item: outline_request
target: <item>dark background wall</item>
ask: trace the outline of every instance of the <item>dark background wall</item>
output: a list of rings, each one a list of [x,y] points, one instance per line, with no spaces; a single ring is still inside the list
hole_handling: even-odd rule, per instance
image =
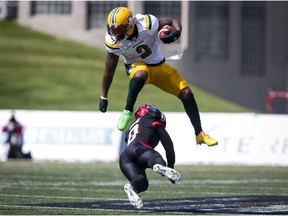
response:
[[[198,18],[192,14],[198,14],[196,7],[197,2],[190,2],[189,7],[189,48],[185,51],[180,69],[184,74],[185,78],[191,83],[225,98],[249,107],[263,111],[265,111],[266,95],[267,90],[271,89],[275,91],[285,91],[288,85],[288,30],[287,26],[288,16],[288,2],[263,2],[262,14],[261,14],[263,26],[259,32],[263,32],[264,35],[258,35],[254,32],[251,50],[259,48],[262,51],[257,53],[263,54],[261,74],[245,73],[245,68],[243,60],[246,54],[244,47],[248,47],[244,39],[246,36],[243,32],[245,17],[243,2],[228,2],[228,14],[223,15],[227,22],[227,42],[227,56],[221,59],[213,58],[213,55],[199,59],[196,41],[198,32],[201,27],[197,29]],[[277,113],[288,113],[287,100],[276,99],[273,111]],[[259,47],[253,45],[263,39],[263,45]],[[254,19],[257,23],[257,10]],[[211,10],[204,17],[212,13]],[[249,65],[249,56],[246,61]],[[245,23],[251,24],[253,20]],[[213,45],[209,46],[212,50]],[[254,57],[252,52],[251,58]]]

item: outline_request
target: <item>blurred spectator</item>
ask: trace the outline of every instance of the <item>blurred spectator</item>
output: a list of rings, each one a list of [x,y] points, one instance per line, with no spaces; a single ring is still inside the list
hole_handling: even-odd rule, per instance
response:
[[[22,158],[31,159],[31,153],[24,153],[22,152],[22,148],[24,143],[23,134],[23,127],[16,119],[14,115],[13,113],[7,125],[3,127],[2,132],[5,133],[6,133],[6,139],[4,143],[5,144],[9,144],[9,149],[7,157],[8,159],[15,158]]]

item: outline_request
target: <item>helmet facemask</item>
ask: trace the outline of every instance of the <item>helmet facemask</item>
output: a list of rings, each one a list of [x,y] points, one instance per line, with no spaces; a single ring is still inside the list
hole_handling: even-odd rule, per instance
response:
[[[126,39],[133,34],[134,30],[135,23],[135,19],[132,13],[128,8],[122,8],[116,8],[110,12],[109,17],[108,15],[107,30],[108,33],[114,41],[122,41]]]
[[[133,32],[134,28],[135,27],[127,24],[125,25],[122,24],[118,26],[116,25],[107,25],[107,31],[109,35],[114,39],[112,40],[118,39],[116,40],[121,41],[127,39]]]

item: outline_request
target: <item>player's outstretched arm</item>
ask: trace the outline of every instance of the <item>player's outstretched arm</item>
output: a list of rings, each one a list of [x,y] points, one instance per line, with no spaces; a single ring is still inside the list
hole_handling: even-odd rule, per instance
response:
[[[165,150],[166,154],[167,162],[167,166],[173,169],[174,169],[175,159],[175,155],[174,148],[172,140],[170,136],[166,130],[163,126],[158,126],[157,128],[157,132],[161,142]],[[172,184],[175,184],[175,181],[171,179],[169,179]]]
[[[107,111],[108,103],[108,93],[113,80],[114,75],[118,62],[119,58],[120,57],[116,55],[111,53],[110,54],[107,50],[106,56],[104,74],[103,72],[102,87],[102,92],[100,98],[99,105],[99,109],[101,112],[105,112]]]
[[[163,126],[157,126],[157,133],[164,148],[166,153],[167,162],[167,166],[171,168],[174,168],[175,160],[175,155],[174,148],[172,140],[170,136],[166,130]]]

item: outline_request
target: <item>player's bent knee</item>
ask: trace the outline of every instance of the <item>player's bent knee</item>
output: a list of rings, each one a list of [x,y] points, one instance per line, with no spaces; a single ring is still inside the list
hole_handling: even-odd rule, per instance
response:
[[[142,176],[137,176],[133,178],[131,182],[131,183],[133,186],[133,187],[137,192],[138,193],[143,192],[147,190],[149,185],[148,180]]]
[[[155,164],[160,164],[164,166],[166,166],[166,163],[162,157],[158,152],[155,152],[148,160],[148,165],[151,169]]]
[[[183,101],[188,100],[194,97],[194,96],[190,88],[189,89],[188,87],[184,89],[179,93],[178,98]]]

